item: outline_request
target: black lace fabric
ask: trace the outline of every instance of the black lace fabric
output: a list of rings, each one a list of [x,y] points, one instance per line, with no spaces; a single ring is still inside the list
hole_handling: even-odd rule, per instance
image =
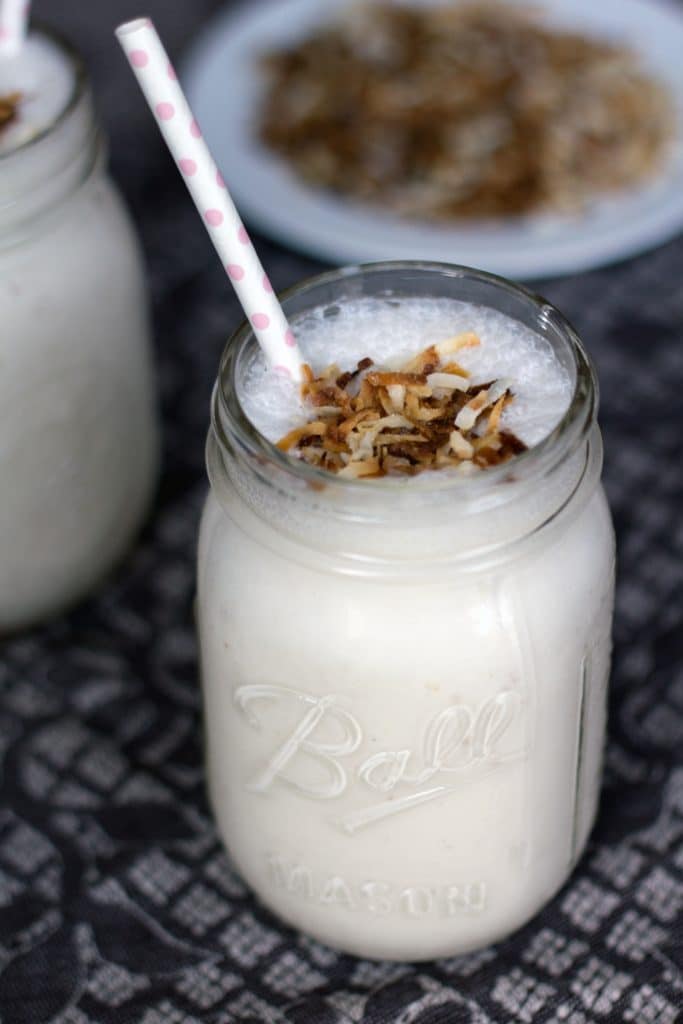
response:
[[[683,238],[619,266],[538,286],[576,325],[596,361],[601,383],[606,485],[618,532],[619,569],[608,745],[600,814],[587,851],[565,888],[536,919],[504,942],[475,954],[418,965],[367,962],[338,954],[284,927],[261,907],[230,867],[211,820],[204,792],[197,654],[193,617],[196,530],[206,488],[203,455],[210,392],[223,343],[241,314],[110,31],[116,22],[136,12],[122,0],[101,4],[37,1],[36,10],[71,36],[89,58],[111,142],[112,168],[138,223],[149,263],[165,441],[162,481],[147,527],[123,565],[94,596],[67,616],[0,645],[0,1018],[3,1024],[338,1024],[672,1024],[683,1019],[683,593],[680,409],[683,390]],[[147,4],[174,55],[216,5],[208,0],[171,4],[155,0]],[[319,265],[256,238],[274,287],[281,289],[318,270]]]

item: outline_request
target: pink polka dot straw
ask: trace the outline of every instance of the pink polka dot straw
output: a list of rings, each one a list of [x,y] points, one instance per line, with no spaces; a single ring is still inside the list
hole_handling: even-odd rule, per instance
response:
[[[160,39],[150,19],[143,18],[122,25],[115,31],[171,153],[174,158],[248,319],[271,367],[297,380],[301,378],[302,359],[293,334],[221,176],[195,120]]]
[[[0,0],[0,58],[15,56],[20,52],[27,32],[30,9],[30,3],[25,0]]]

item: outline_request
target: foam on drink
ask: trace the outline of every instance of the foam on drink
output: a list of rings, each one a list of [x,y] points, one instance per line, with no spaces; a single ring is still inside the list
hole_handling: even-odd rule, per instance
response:
[[[515,400],[504,410],[501,425],[531,447],[552,432],[569,405],[573,385],[569,374],[556,357],[546,339],[519,322],[489,308],[444,298],[391,298],[363,297],[335,305],[321,306],[292,321],[302,353],[316,373],[333,362],[343,371],[353,369],[361,358],[370,356],[378,367],[397,368],[425,348],[468,330],[480,336],[480,346],[460,350],[456,356],[458,363],[470,373],[473,384],[504,378],[509,381]],[[274,442],[309,418],[300,401],[297,385],[269,371],[260,352],[255,352],[237,389],[246,415],[263,435]]]
[[[29,36],[17,55],[0,59],[0,98],[19,93],[20,97],[16,118],[0,131],[0,156],[11,152],[40,134],[53,123],[67,107],[74,89],[74,73],[62,50],[47,36],[35,33]]]

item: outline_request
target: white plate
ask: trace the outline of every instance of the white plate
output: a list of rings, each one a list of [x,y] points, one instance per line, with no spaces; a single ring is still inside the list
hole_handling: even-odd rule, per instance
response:
[[[186,62],[183,76],[191,103],[236,202],[244,217],[261,230],[283,243],[335,263],[397,258],[418,258],[468,264],[510,277],[533,278],[574,272],[629,256],[661,243],[683,227],[683,8],[665,0],[541,0],[549,23],[625,43],[638,50],[644,63],[668,85],[678,104],[678,144],[664,172],[649,185],[594,203],[586,213],[568,218],[546,215],[476,224],[437,226],[401,219],[378,208],[335,197],[300,182],[283,161],[271,155],[257,140],[255,131],[262,81],[258,66],[259,54],[308,34],[311,27],[329,19],[334,7],[348,4],[346,0],[253,0],[245,5],[222,12],[202,30]]]

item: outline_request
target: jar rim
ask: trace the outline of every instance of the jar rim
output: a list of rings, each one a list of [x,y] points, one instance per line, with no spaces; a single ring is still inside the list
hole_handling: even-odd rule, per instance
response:
[[[26,139],[15,147],[0,153],[0,166],[39,144],[62,125],[76,108],[87,91],[88,85],[88,74],[84,59],[78,50],[63,34],[39,21],[31,28],[31,34],[41,35],[54,44],[66,58],[74,74],[73,83],[69,96],[61,110],[40,131]]]
[[[569,344],[574,369],[574,386],[568,407],[554,429],[544,438],[508,462],[474,474],[450,474],[442,473],[422,474],[420,487],[412,489],[424,496],[444,492],[473,496],[488,491],[502,480],[509,480],[514,466],[514,476],[544,476],[576,451],[586,438],[597,412],[599,398],[597,380],[592,362],[573,326],[555,306],[529,288],[488,272],[458,264],[415,260],[391,260],[349,265],[312,276],[279,293],[278,297],[285,306],[289,299],[303,296],[322,286],[358,276],[396,272],[423,271],[457,279],[468,279],[492,286],[529,303],[543,319],[552,320]],[[285,453],[263,435],[248,418],[239,399],[237,381],[242,362],[248,350],[257,344],[251,325],[245,319],[229,338],[222,355],[212,401],[212,426],[221,447],[237,448],[243,453],[319,490],[334,487],[339,496],[357,497],[372,490],[376,494],[407,493],[403,477],[384,477],[373,481],[370,489],[367,481],[339,477]]]

